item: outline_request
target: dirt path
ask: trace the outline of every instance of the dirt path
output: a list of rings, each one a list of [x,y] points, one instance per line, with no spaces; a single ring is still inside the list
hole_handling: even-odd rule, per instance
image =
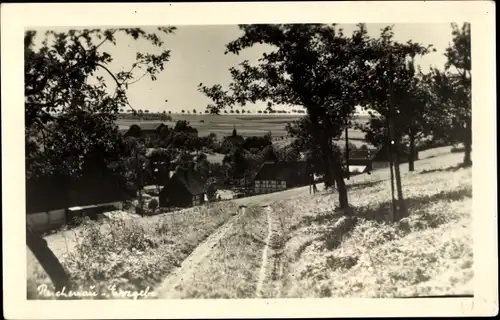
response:
[[[265,244],[262,255],[261,270],[260,268],[259,279],[256,288],[256,297],[258,298],[262,298],[263,293],[262,291],[263,285],[266,279],[266,274],[268,261],[268,257],[269,245],[272,233],[271,215],[271,211],[270,206],[266,208],[268,227],[268,235],[265,241],[266,244]]]
[[[266,244],[263,250],[261,267],[259,275],[259,278],[256,289],[256,298],[280,298],[282,289],[283,265],[282,256],[283,236],[281,228],[277,217],[270,206],[266,206],[268,225],[268,235],[266,239]]]
[[[195,271],[198,267],[207,257],[213,249],[219,242],[231,229],[234,223],[240,216],[240,213],[229,220],[212,234],[200,245],[182,262],[181,266],[171,273],[167,277],[158,288],[155,293],[156,298],[161,299],[180,299],[181,292],[178,290],[182,288],[183,283],[183,279],[191,279]]]

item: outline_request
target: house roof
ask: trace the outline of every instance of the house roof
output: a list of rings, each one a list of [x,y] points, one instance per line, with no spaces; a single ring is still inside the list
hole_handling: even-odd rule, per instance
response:
[[[230,142],[234,144],[243,144],[245,140],[244,139],[243,137],[239,135],[234,136],[230,135],[232,136],[228,136],[224,137],[224,141],[226,141]]]
[[[292,162],[267,162],[262,165],[254,180],[280,180],[285,181],[295,174],[302,173],[307,171],[308,165],[306,161],[294,161]]]
[[[163,123],[159,123],[155,122],[157,123],[141,123],[137,124],[141,129],[143,131],[153,131],[165,125]]]
[[[130,130],[130,126],[135,125],[139,126],[142,132],[151,132],[159,130],[162,126],[166,126],[167,125],[163,123],[153,122],[146,122],[144,123],[135,123],[125,128],[120,128],[119,131],[120,132],[124,134],[128,132]]]
[[[205,183],[199,174],[194,171],[190,170],[182,170],[182,169],[175,172],[169,180],[177,179],[180,183],[184,185],[189,192],[193,195],[197,195],[205,193],[206,191]]]
[[[371,159],[371,160],[378,161],[388,161],[389,157],[389,144],[385,144],[379,148],[375,153]],[[404,150],[400,150],[399,155],[401,158],[400,160],[409,156],[408,152]]]

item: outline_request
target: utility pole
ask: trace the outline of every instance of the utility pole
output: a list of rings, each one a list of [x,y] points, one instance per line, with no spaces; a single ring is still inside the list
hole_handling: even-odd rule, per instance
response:
[[[349,160],[349,155],[348,136],[348,119],[346,114],[345,127],[345,150],[346,168],[346,177],[348,181],[350,179]]]
[[[406,216],[406,206],[404,200],[402,189],[400,172],[399,161],[399,142],[394,129],[394,119],[395,115],[394,108],[393,75],[392,66],[392,54],[389,54],[388,59],[388,67],[389,89],[389,121],[390,143],[393,155],[394,155],[394,166],[395,172],[396,186],[398,198],[398,202],[396,207],[398,215],[397,219],[402,216]]]
[[[391,187],[391,220],[394,221],[396,220],[396,201],[395,197],[394,178],[394,170],[393,153],[391,145],[391,143],[392,139],[390,135],[387,140],[389,152],[390,177]],[[387,117],[386,119],[386,124],[389,129],[389,121]],[[389,93],[387,96],[389,101],[390,98]]]

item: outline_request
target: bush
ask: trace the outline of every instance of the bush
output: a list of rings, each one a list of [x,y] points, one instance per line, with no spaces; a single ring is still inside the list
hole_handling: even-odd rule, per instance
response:
[[[135,213],[138,214],[143,215],[144,213],[144,208],[140,205],[139,204],[135,206]]]
[[[152,198],[154,199],[151,199],[151,201],[149,201],[148,205],[148,209],[155,211],[158,208],[159,204],[157,199],[156,198]]]

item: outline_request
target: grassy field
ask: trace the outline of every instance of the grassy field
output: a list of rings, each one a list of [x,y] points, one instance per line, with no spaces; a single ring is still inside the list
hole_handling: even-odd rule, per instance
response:
[[[389,221],[390,197],[389,173],[387,169],[374,170],[371,175],[354,176],[348,181],[349,197],[356,219],[348,218],[333,210],[337,196],[323,191],[311,196],[306,187],[187,209],[179,212],[122,221],[111,221],[104,225],[93,222],[84,224],[72,244],[61,242],[57,251],[49,239],[49,245],[67,268],[77,288],[95,284],[103,293],[108,285],[113,284],[123,290],[141,290],[148,286],[154,289],[173,270],[180,266],[190,254],[203,247],[200,258],[186,268],[190,273],[179,288],[182,298],[254,298],[259,282],[267,292],[266,297],[350,297],[386,297],[435,294],[471,293],[472,265],[471,203],[472,199],[471,169],[458,166],[464,153],[450,153],[451,147],[443,147],[423,152],[414,172],[408,172],[407,164],[401,167],[404,191],[410,215],[395,223]],[[279,262],[279,276],[271,281],[280,285],[267,288],[259,279],[262,272],[263,250],[268,232],[267,219],[261,205],[270,205],[284,244],[279,257],[271,257],[270,264]],[[36,289],[41,283],[51,287],[48,277],[28,250],[28,297],[37,299]],[[231,218],[241,204],[250,205],[245,214],[237,216],[225,233],[220,233],[208,243],[216,230]]]
[[[182,285],[180,298],[256,298],[260,281],[259,272],[265,274],[261,296],[268,298],[349,297],[384,297],[472,293],[471,281],[473,276],[472,262],[471,203],[471,170],[458,167],[463,154],[449,154],[450,147],[426,151],[417,163],[415,172],[408,172],[407,167],[402,167],[403,185],[410,215],[395,223],[389,221],[390,188],[388,184],[388,170],[382,169],[373,172],[371,176],[356,176],[348,181],[350,201],[353,206],[356,219],[351,219],[334,212],[336,196],[325,192],[310,196],[305,187],[254,197],[254,201],[239,199],[235,201],[246,201],[253,205],[228,234],[219,240],[205,260],[195,266],[195,271],[185,278]],[[283,249],[269,253],[265,269],[263,265],[263,250],[268,232],[265,211],[261,206],[270,204],[276,222],[272,230],[278,230],[284,244]]]
[[[257,284],[259,277],[259,268],[261,263],[262,249],[264,245],[265,231],[267,223],[266,218],[260,207],[249,207],[238,219],[228,234],[218,240],[205,261],[197,267],[194,273],[187,277],[183,277],[182,286],[178,289],[180,293],[177,298],[203,298],[207,299],[226,298],[254,298]]]
[[[227,202],[207,206],[187,209],[178,214],[167,214],[153,218],[132,219],[127,221],[110,221],[105,225],[95,222],[88,222],[81,226],[73,246],[68,246],[66,251],[58,250],[53,250],[69,273],[76,290],[88,290],[89,286],[94,285],[101,295],[97,298],[111,298],[107,289],[108,285],[116,285],[117,290],[143,290],[149,286],[152,290],[174,268],[178,266],[193,250],[220,226],[226,222],[237,209],[234,204]],[[46,298],[37,294],[37,286],[44,284],[53,289],[51,284],[45,272],[29,250],[27,250],[27,276],[28,299],[41,299]]]
[[[217,116],[213,115],[193,115],[171,114],[172,121],[164,123],[171,127],[174,126],[176,121],[181,120],[189,121],[192,126],[198,130],[200,136],[204,136],[214,132],[218,137],[230,135],[235,127],[239,134],[245,137],[250,136],[264,136],[267,132],[271,132],[274,138],[284,137],[288,134],[285,129],[286,124],[300,119],[301,115],[221,115]],[[162,123],[158,120],[144,120],[118,119],[117,123],[120,129],[128,129],[132,124],[149,123]],[[364,135],[359,130],[349,130],[349,136],[353,139],[363,139]],[[361,117],[358,121],[364,121]]]
[[[417,163],[415,173],[403,169],[403,188],[410,214],[397,223],[390,222],[390,189],[387,170],[374,171],[371,177],[357,176],[349,181],[350,199],[357,220],[348,218],[332,211],[332,195],[320,194],[304,199],[292,199],[275,203],[274,208],[276,213],[285,219],[284,232],[288,240],[284,254],[285,266],[282,296],[287,297],[385,297],[472,293],[473,268],[471,210],[472,193],[471,180],[471,169],[461,169],[458,165],[462,159],[462,154],[437,155]]]

